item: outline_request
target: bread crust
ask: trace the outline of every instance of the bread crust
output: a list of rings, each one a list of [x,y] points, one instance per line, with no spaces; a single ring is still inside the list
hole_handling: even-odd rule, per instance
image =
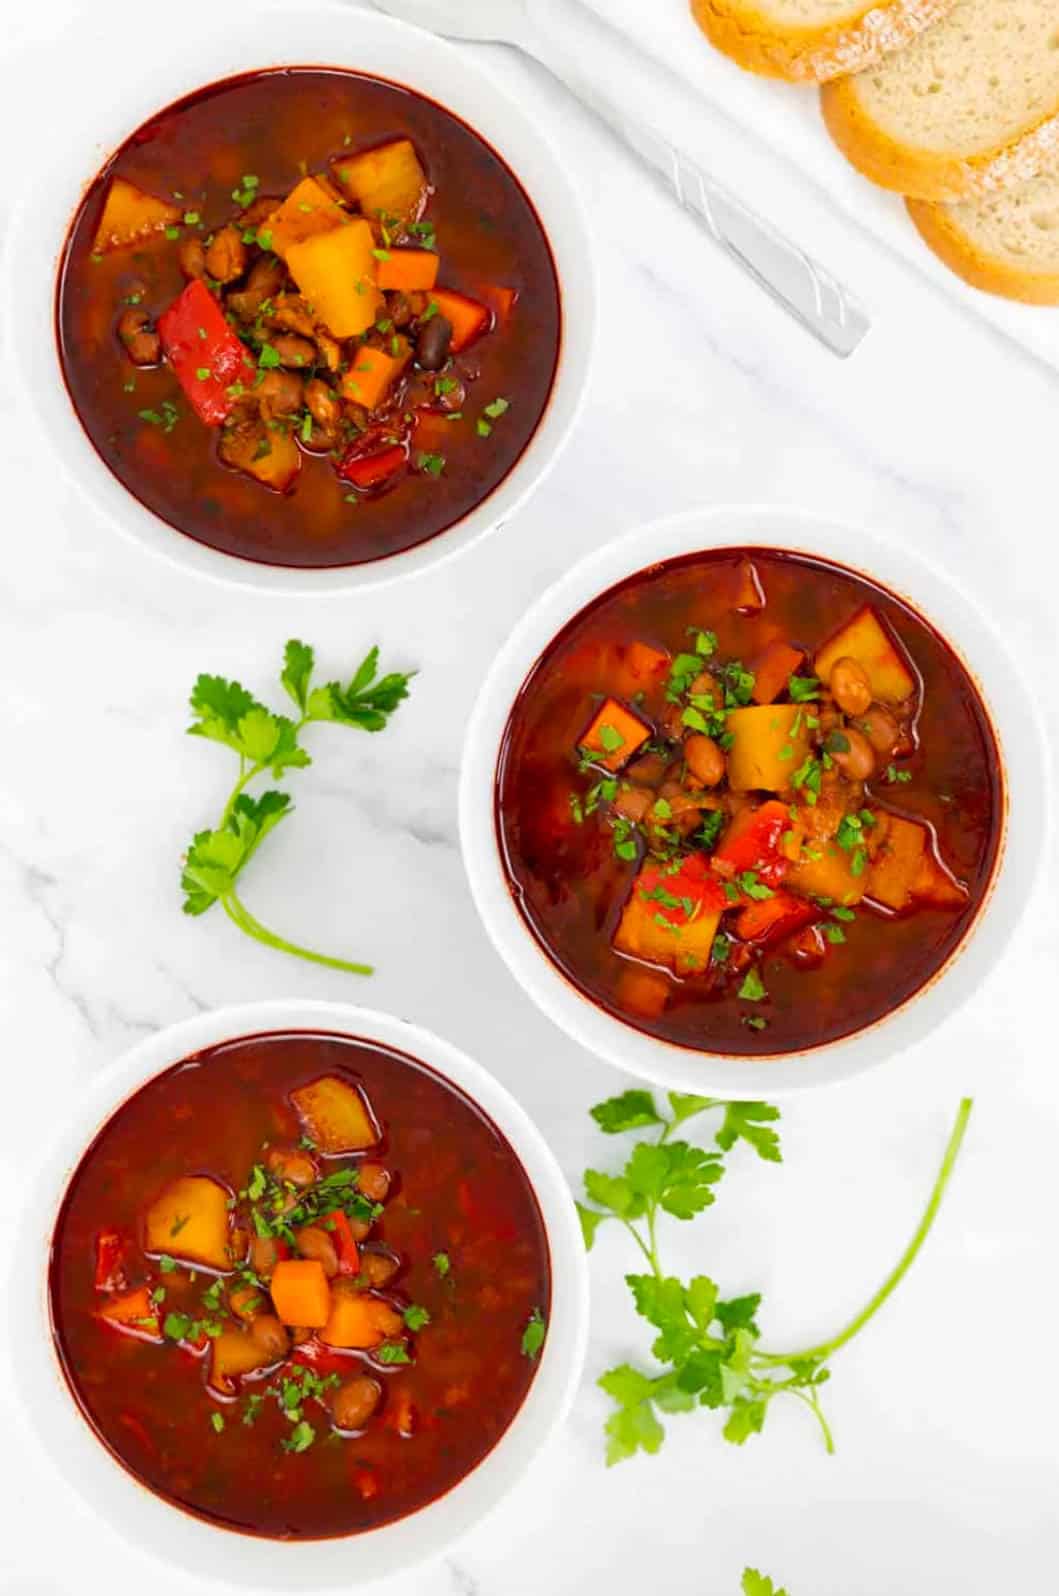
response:
[[[878,185],[912,198],[936,202],[950,202],[983,197],[1025,183],[1047,168],[1059,154],[1059,108],[1006,146],[964,157],[946,154],[901,143],[884,132],[864,111],[852,77],[823,85],[820,92],[822,116],[831,138],[853,166]]]
[[[713,45],[745,69],[757,74],[799,83],[820,83],[870,67],[888,54],[909,44],[917,35],[953,10],[957,0],[850,0],[848,16],[816,27],[781,28],[758,10],[752,0],[691,0],[692,15]]]
[[[1031,305],[1059,305],[1059,271],[1030,273],[987,253],[962,230],[948,207],[908,198],[906,204],[911,219],[924,241],[953,272],[977,289]]]

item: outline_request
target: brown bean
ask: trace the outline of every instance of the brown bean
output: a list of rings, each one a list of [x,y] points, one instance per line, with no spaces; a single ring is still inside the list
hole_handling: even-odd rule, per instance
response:
[[[696,733],[687,738],[684,745],[685,760],[692,775],[707,787],[717,786],[723,779],[726,771],[726,761],[724,753],[712,738],[704,734]]]
[[[635,824],[643,820],[648,811],[655,802],[655,792],[649,788],[630,785],[622,788],[613,802],[613,812]]]
[[[277,1361],[285,1356],[289,1350],[290,1342],[288,1330],[274,1314],[260,1314],[251,1323],[250,1334],[254,1342],[271,1361]]]
[[[282,198],[265,195],[257,197],[240,215],[239,222],[243,228],[257,228],[273,214],[282,203]]]
[[[333,1421],[337,1428],[347,1431],[362,1430],[377,1408],[382,1394],[381,1386],[377,1381],[367,1376],[358,1376],[344,1382],[334,1392],[331,1403]]]
[[[337,396],[327,383],[318,378],[313,378],[305,385],[304,394],[306,406],[317,425],[326,431],[337,431],[341,418],[341,405]]]
[[[206,275],[206,267],[205,248],[201,238],[196,234],[185,234],[181,239],[177,253],[178,264],[183,275],[189,279],[200,279]]]
[[[831,670],[829,681],[830,690],[837,705],[846,715],[857,716],[866,712],[871,704],[873,696],[869,677],[863,666],[854,658],[846,656],[837,660]]]
[[[267,1171],[277,1179],[302,1188],[313,1185],[318,1177],[318,1168],[315,1160],[307,1150],[286,1144],[277,1144],[266,1149],[263,1161]]]
[[[323,1227],[310,1225],[299,1229],[295,1234],[295,1243],[298,1253],[304,1258],[319,1261],[329,1279],[334,1278],[338,1271],[337,1251],[331,1237]]]
[[[879,704],[873,704],[857,721],[857,726],[865,735],[876,753],[885,758],[892,754],[901,737],[901,729],[897,720],[890,710]]]
[[[239,231],[233,224],[227,224],[218,231],[206,247],[205,260],[207,274],[218,282],[227,283],[235,281],[246,270],[247,252]]]
[[[383,1202],[389,1191],[391,1183],[391,1173],[382,1165],[374,1162],[365,1162],[358,1166],[358,1189],[373,1202]]]
[[[228,1294],[229,1308],[234,1316],[245,1321],[252,1321],[265,1310],[266,1300],[261,1291],[252,1285],[244,1284],[230,1288]]]
[[[627,775],[638,784],[657,788],[664,781],[669,762],[666,757],[658,753],[650,753],[632,762],[627,768]]]
[[[267,312],[266,319],[270,325],[299,335],[311,340],[315,333],[314,319],[305,301],[297,294],[284,293],[278,296]]]
[[[396,329],[404,328],[413,320],[414,314],[410,300],[404,292],[394,291],[386,295],[386,317],[391,321]]]
[[[844,730],[833,732],[825,746],[839,769],[850,779],[859,782],[867,781],[875,771],[875,754],[867,738],[853,727],[847,726]]]
[[[317,353],[315,344],[307,339],[290,333],[280,333],[271,340],[271,345],[277,354],[281,366],[307,370],[312,368],[316,363]]]
[[[401,1260],[393,1254],[382,1251],[363,1251],[361,1255],[361,1276],[371,1287],[380,1288],[386,1286],[400,1272]]]
[[[255,390],[261,416],[267,421],[280,417],[293,415],[301,409],[303,404],[303,380],[291,372],[272,370],[266,373]]]
[[[449,356],[449,350],[453,333],[452,324],[443,316],[439,313],[420,325],[416,340],[416,359],[422,369],[430,371],[438,371],[444,366]]]
[[[148,312],[139,307],[128,307],[123,312],[117,324],[118,336],[133,364],[140,366],[156,365],[160,359],[161,349],[159,336],[152,326]]]
[[[249,1256],[250,1266],[259,1277],[265,1280],[270,1278],[278,1258],[278,1250],[274,1238],[255,1236],[251,1237]]]

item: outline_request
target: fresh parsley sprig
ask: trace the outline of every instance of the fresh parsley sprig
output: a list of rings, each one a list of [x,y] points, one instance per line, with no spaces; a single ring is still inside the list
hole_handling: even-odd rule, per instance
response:
[[[239,773],[215,829],[197,832],[188,848],[181,877],[185,913],[199,916],[218,903],[242,932],[267,946],[328,967],[363,975],[372,974],[372,966],[351,962],[302,947],[266,928],[248,909],[237,891],[238,880],[265,838],[294,809],[288,793],[270,788],[254,796],[246,789],[268,771],[276,780],[287,771],[309,767],[311,758],[298,739],[310,724],[329,722],[369,732],[380,732],[408,693],[409,673],[378,674],[378,649],[372,647],[346,686],[337,681],[313,686],[314,650],[302,641],[290,640],[286,645],[280,682],[298,710],[296,717],[275,713],[253,697],[239,682],[204,673],[197,679],[190,700],[194,718],[188,734],[225,745],[239,757]]]
[[[786,1393],[804,1403],[816,1417],[828,1453],[834,1450],[833,1436],[820,1405],[819,1388],[831,1377],[825,1362],[856,1335],[882,1307],[914,1262],[933,1224],[958,1155],[972,1107],[971,1099],[963,1099],[924,1214],[900,1260],[865,1306],[836,1336],[795,1352],[769,1352],[759,1348],[758,1293],[723,1300],[716,1282],[702,1274],[686,1282],[665,1273],[659,1255],[657,1228],[662,1213],[687,1221],[715,1202],[714,1188],[724,1174],[724,1155],[743,1140],[768,1162],[782,1162],[778,1133],[772,1128],[780,1111],[761,1102],[734,1102],[669,1092],[670,1117],[660,1112],[652,1092],[636,1088],[596,1106],[591,1112],[601,1130],[610,1135],[650,1128],[657,1133],[636,1143],[618,1176],[587,1169],[583,1183],[591,1206],[577,1204],[587,1249],[591,1249],[600,1225],[614,1218],[631,1234],[648,1271],[625,1276],[637,1311],[657,1331],[651,1350],[662,1371],[649,1374],[625,1362],[604,1373],[597,1383],[616,1405],[606,1424],[608,1465],[661,1448],[665,1433],[660,1416],[706,1408],[728,1411],[722,1435],[736,1445],[762,1430],[771,1401]],[[709,1150],[673,1139],[673,1133],[689,1119],[712,1109],[724,1114]]]

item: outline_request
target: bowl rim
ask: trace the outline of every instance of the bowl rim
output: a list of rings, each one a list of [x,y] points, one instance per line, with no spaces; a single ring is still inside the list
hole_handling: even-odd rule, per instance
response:
[[[1040,850],[1051,830],[1043,724],[1014,661],[984,611],[952,577],[907,543],[847,522],[778,504],[711,505],[654,521],[589,554],[548,589],[514,627],[481,686],[465,735],[459,790],[460,844],[473,898],[495,948],[531,999],[575,1041],[619,1068],[666,1087],[737,1099],[774,1098],[849,1079],[918,1043],[966,1001],[1004,951],[1038,884]],[[599,596],[628,577],[674,557],[726,547],[776,549],[834,561],[888,589],[936,628],[968,672],[989,718],[1001,759],[1005,801],[1000,842],[989,885],[965,934],[933,977],[897,1009],[850,1036],[799,1051],[755,1057],[700,1052],[650,1036],[599,1008],[562,973],[522,918],[504,872],[494,820],[494,797],[499,755],[512,706],[529,672],[562,627]]]
[[[14,1278],[36,1280],[35,1324],[27,1327],[24,1295],[10,1313],[14,1387],[26,1423],[52,1464],[95,1514],[138,1548],[202,1578],[267,1591],[330,1589],[386,1578],[443,1554],[507,1496],[568,1414],[580,1379],[587,1345],[589,1292],[587,1262],[571,1191],[543,1135],[506,1087],[459,1048],[420,1025],[354,1004],[300,999],[272,999],[215,1009],[161,1029],[126,1050],[96,1076],[66,1117],[32,1180],[18,1234]],[[50,1326],[48,1280],[54,1226],[71,1176],[102,1125],[139,1087],[196,1052],[219,1043],[279,1031],[329,1032],[360,1038],[407,1053],[462,1090],[497,1126],[520,1161],[538,1201],[550,1252],[552,1298],[546,1339],[535,1377],[506,1431],[479,1464],[441,1496],[412,1514],[374,1530],[332,1539],[289,1542],[239,1533],[198,1518],[157,1496],[107,1450],[81,1411],[60,1364]]]
[[[378,589],[441,565],[500,528],[521,509],[555,464],[578,420],[585,402],[598,329],[597,276],[592,237],[581,197],[546,127],[469,56],[442,38],[384,15],[328,0],[269,0],[255,15],[253,37],[248,40],[241,18],[221,8],[200,20],[193,43],[156,65],[148,85],[125,79],[118,95],[103,106],[89,98],[77,113],[80,127],[48,154],[47,171],[36,166],[15,197],[1,255],[5,332],[42,441],[74,489],[83,494],[106,525],[168,566],[231,587],[297,596],[320,596]],[[358,566],[302,567],[263,564],[198,543],[147,509],[111,472],[86,435],[66,387],[54,331],[55,288],[70,223],[85,190],[116,148],[143,122],[187,93],[244,72],[296,65],[330,67],[376,76],[436,101],[495,149],[530,198],[550,247],[560,295],[560,345],[550,394],[532,438],[503,480],[461,519],[413,547]],[[120,20],[89,27],[87,19],[64,35],[64,51],[89,62],[108,48]],[[39,359],[43,338],[50,358]]]

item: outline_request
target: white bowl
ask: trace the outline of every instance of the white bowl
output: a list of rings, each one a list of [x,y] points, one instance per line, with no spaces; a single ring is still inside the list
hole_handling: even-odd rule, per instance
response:
[[[428,33],[353,7],[312,1],[255,9],[251,24],[240,7],[220,7],[182,38],[180,50],[152,52],[149,72],[112,70],[128,54],[128,39],[116,38],[96,21],[64,35],[63,50],[76,51],[84,83],[107,82],[107,95],[88,94],[64,104],[65,136],[33,160],[31,177],[15,204],[6,247],[7,335],[20,367],[21,382],[50,440],[55,458],[102,514],[138,546],[205,577],[266,591],[311,594],[365,590],[423,570],[472,544],[514,514],[552,466],[576,421],[586,388],[596,326],[596,289],[590,236],[577,195],[543,128],[503,93],[469,56]],[[262,565],[212,549],[179,532],[141,505],[108,469],[90,442],[71,404],[61,373],[54,329],[56,271],[67,231],[86,187],[113,151],[145,120],[189,92],[237,73],[289,64],[347,68],[393,80],[436,101],[465,120],[505,159],[530,196],[550,242],[558,274],[562,309],[561,347],[552,392],[536,433],[510,473],[484,501],[455,524],[420,545],[368,564],[315,570]]]
[[[27,1323],[24,1298],[12,1313],[10,1341],[14,1351],[15,1389],[24,1404],[27,1421],[65,1480],[114,1528],[142,1549],[194,1574],[261,1591],[349,1587],[385,1577],[441,1553],[489,1512],[511,1489],[569,1411],[584,1360],[588,1319],[588,1278],[584,1248],[569,1188],[542,1135],[509,1093],[478,1064],[428,1031],[387,1015],[346,1004],[277,1000],[227,1008],[174,1025],[138,1044],[92,1083],[52,1148],[27,1204],[13,1279],[36,1281],[35,1320]],[[153,1076],[201,1049],[253,1034],[297,1030],[326,1031],[369,1039],[413,1055],[467,1094],[497,1126],[519,1158],[537,1198],[550,1251],[552,1293],[547,1336],[533,1383],[509,1428],[479,1465],[441,1498],[405,1518],[372,1531],[338,1539],[290,1543],[240,1534],[207,1523],[167,1504],[134,1478],[101,1444],[76,1406],[56,1356],[48,1312],[47,1272],[51,1237],[67,1182],[90,1143],[117,1107]]]
[[[571,1037],[619,1067],[669,1087],[737,1099],[772,1097],[843,1080],[920,1041],[969,997],[1001,954],[1036,885],[1048,825],[1046,765],[1042,730],[1022,681],[983,613],[941,572],[907,547],[863,530],[774,506],[720,506],[659,521],[587,557],[543,595],[510,635],[481,689],[466,735],[461,773],[460,824],[463,856],[478,910],[498,951],[531,998]],[[960,945],[930,983],[888,1016],[846,1038],[801,1051],[751,1058],[696,1051],[652,1037],[599,1008],[570,983],[538,943],[520,913],[504,872],[496,831],[494,807],[498,755],[513,702],[532,667],[560,630],[591,601],[627,577],[671,557],[728,546],[775,548],[831,558],[894,591],[937,627],[970,672],[989,714],[1006,772],[1007,814],[992,883]]]

